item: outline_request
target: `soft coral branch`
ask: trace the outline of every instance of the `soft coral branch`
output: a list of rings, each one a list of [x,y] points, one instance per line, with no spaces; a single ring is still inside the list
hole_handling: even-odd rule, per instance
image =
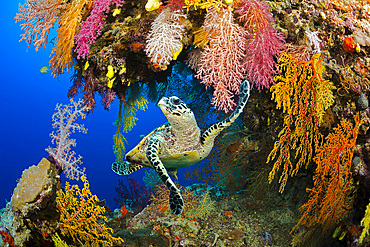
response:
[[[275,70],[276,63],[275,59],[279,57],[281,52],[284,48],[285,38],[284,34],[276,30],[273,26],[275,22],[271,13],[268,9],[268,5],[266,3],[259,0],[242,0],[242,4],[235,12],[240,15],[239,20],[244,23],[244,26],[252,33],[248,38],[247,43],[246,56],[243,62],[243,65],[248,73],[248,76],[253,83],[252,85],[260,91],[264,88],[269,88],[272,83],[273,85],[273,77],[276,73],[276,68]]]
[[[21,28],[24,32],[21,36],[21,40],[25,39],[28,45],[27,51],[32,42],[35,47],[36,52],[42,45],[45,49],[45,45],[47,42],[49,33],[57,19],[57,15],[59,14],[60,10],[61,0],[40,0],[36,1],[32,0],[27,0],[23,6],[19,4],[19,8],[15,18],[16,22],[18,21],[22,21]]]
[[[160,66],[164,68],[172,61],[175,52],[181,50],[183,45],[181,41],[184,35],[185,27],[181,21],[187,19],[186,15],[182,13],[182,10],[171,11],[169,7],[162,10],[162,11],[153,22],[151,26],[151,29],[147,37],[147,42],[146,46],[145,51],[147,55],[150,59],[152,63],[156,63]]]
[[[80,169],[79,165],[82,163],[82,158],[79,154],[76,158],[76,153],[73,151],[71,151],[71,147],[76,145],[76,139],[70,139],[71,133],[78,132],[86,133],[87,129],[81,124],[75,123],[75,120],[80,116],[83,120],[86,116],[85,112],[89,108],[85,106],[82,106],[83,102],[81,99],[77,102],[70,100],[71,104],[69,105],[65,105],[57,104],[54,115],[52,116],[53,122],[53,128],[57,129],[54,133],[54,130],[50,135],[53,144],[57,144],[55,148],[48,147],[46,150],[62,167],[65,174],[67,178],[74,179],[78,180],[82,175],[85,175],[85,169]]]
[[[125,2],[122,0],[95,0],[93,8],[90,14],[87,18],[82,24],[78,34],[74,37],[76,44],[75,50],[78,59],[89,59],[89,54],[90,46],[94,43],[96,39],[101,33],[102,28],[106,25],[104,21],[110,9],[110,5],[115,4],[118,8]]]
[[[247,32],[244,28],[235,23],[232,12],[225,8],[221,8],[218,12],[215,8],[211,8],[205,18],[203,29],[207,34],[209,41],[209,45],[202,50],[201,60],[196,77],[200,79],[208,87],[213,87],[215,91],[213,95],[212,104],[226,112],[232,109],[235,105],[233,98],[233,94],[238,92],[239,87],[244,77],[245,70],[240,61],[244,59],[245,55],[246,38]]]

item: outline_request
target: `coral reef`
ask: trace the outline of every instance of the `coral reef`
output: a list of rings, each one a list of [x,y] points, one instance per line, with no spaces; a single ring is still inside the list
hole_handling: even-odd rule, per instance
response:
[[[252,206],[246,211],[243,205],[252,205],[255,200],[251,198],[247,199],[244,195],[225,196],[223,200],[215,201],[212,209],[202,216],[189,217],[177,216],[173,215],[167,210],[163,210],[155,204],[147,207],[140,213],[128,221],[128,229],[152,229],[153,232],[161,230],[165,236],[171,240],[171,246],[264,246],[266,233],[271,234],[272,238],[271,245],[276,246],[283,246],[287,243],[285,237],[289,237],[289,228],[296,219],[293,217],[294,213],[286,208],[276,201],[275,208],[271,210],[261,211]],[[276,229],[277,225],[284,225],[280,230]],[[257,215],[254,210],[258,210],[259,214]],[[269,203],[264,206],[268,207]]]
[[[238,100],[237,90],[241,81],[248,77],[254,89],[243,117],[217,139],[213,150],[209,157],[184,174],[194,182],[207,182],[207,185],[196,184],[186,189],[189,205],[183,216],[172,216],[167,208],[168,192],[157,184],[154,176],[147,176],[146,184],[154,191],[151,204],[134,211],[127,202],[114,212],[106,212],[107,224],[114,229],[113,237],[122,237],[129,246],[151,245],[172,246],[296,246],[328,246],[332,243],[353,246],[370,245],[368,204],[370,196],[370,116],[369,103],[370,77],[370,2],[360,0],[326,1],[304,0],[300,1],[220,0],[156,0],[62,1],[26,0],[16,17],[23,31],[21,38],[37,50],[48,41],[50,28],[58,22],[58,33],[51,55],[50,65],[53,77],[70,70],[74,71],[68,97],[75,97],[81,89],[84,101],[71,103],[71,115],[58,106],[53,127],[59,128],[52,136],[58,147],[48,149],[56,164],[62,166],[68,178],[78,178],[85,172],[78,167],[80,159],[70,149],[76,142],[68,136],[74,130],[86,131],[84,127],[73,122],[75,118],[93,110],[98,94],[102,96],[102,103],[108,111],[114,99],[120,101],[114,145],[117,160],[123,160],[125,139],[123,135],[132,129],[136,120],[135,111],[146,109],[147,101],[157,102],[163,95],[178,94],[193,109],[202,129],[219,119],[224,119]],[[44,209],[44,199],[55,196],[46,183],[52,178],[54,183],[59,180],[57,166],[52,162],[49,169],[55,172],[53,179],[45,170],[37,175],[43,182],[24,193],[17,186],[11,202],[1,216],[1,226],[13,237],[15,246],[38,245],[42,240],[60,242],[54,232],[62,233],[57,222],[44,220],[41,211],[57,207],[49,202]],[[31,180],[21,178],[19,186],[26,184]],[[72,239],[66,238],[67,244],[77,244]],[[23,174],[36,172],[35,166]]]
[[[235,106],[234,97],[245,74],[249,73],[252,82],[259,90],[270,87],[274,73],[274,59],[278,57],[284,46],[284,35],[274,28],[274,20],[265,3],[259,1],[231,2],[226,4],[221,1],[169,1],[164,4],[151,2],[145,5],[143,1],[114,1],[75,1],[50,3],[51,7],[40,2],[40,6],[27,3],[20,7],[16,19],[25,23],[20,24],[27,27],[23,36],[28,44],[34,43],[38,49],[38,37],[33,30],[47,29],[42,21],[32,21],[36,14],[43,15],[52,15],[51,23],[58,22],[58,35],[51,56],[50,66],[54,76],[70,70],[75,63],[74,70],[80,75],[74,84],[79,86],[82,79],[91,86],[85,88],[85,95],[92,95],[84,103],[90,107],[94,107],[93,100],[95,91],[106,91],[109,87],[118,95],[121,102],[125,103],[128,88],[133,83],[152,85],[164,82],[166,77],[172,70],[173,60],[185,61],[187,53],[193,49],[193,44],[201,47],[202,56],[198,62],[197,75],[205,85],[213,87],[214,98],[212,102],[219,110],[229,111]],[[163,88],[156,87],[157,94],[162,92]],[[204,8],[208,14],[204,15]]]

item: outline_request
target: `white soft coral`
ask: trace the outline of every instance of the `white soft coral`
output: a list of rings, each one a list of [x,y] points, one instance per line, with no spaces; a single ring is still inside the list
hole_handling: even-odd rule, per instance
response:
[[[148,57],[150,57],[152,63],[157,63],[160,67],[165,68],[170,62],[173,58],[175,53],[181,50],[183,45],[181,41],[183,37],[185,31],[185,27],[182,23],[182,19],[186,19],[186,15],[179,10],[172,12],[169,8],[165,8],[152,23],[150,31],[147,38],[147,42],[146,46],[145,51]]]
[[[62,167],[65,174],[67,178],[74,179],[78,180],[82,175],[85,175],[85,169],[81,169],[79,166],[82,162],[82,158],[79,154],[76,158],[76,153],[73,151],[71,151],[71,146],[76,146],[76,140],[69,138],[71,134],[77,131],[79,132],[86,133],[87,129],[82,124],[74,123],[77,117],[85,118],[88,107],[84,106],[82,99],[77,102],[70,100],[71,104],[69,105],[65,105],[57,104],[55,111],[52,117],[53,121],[53,128],[58,129],[50,134],[53,144],[57,144],[55,148],[48,147],[46,150]]]

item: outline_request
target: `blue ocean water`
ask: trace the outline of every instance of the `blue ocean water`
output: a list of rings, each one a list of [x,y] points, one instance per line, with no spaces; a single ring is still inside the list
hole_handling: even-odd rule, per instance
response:
[[[17,179],[21,177],[23,170],[33,165],[37,165],[40,160],[49,154],[44,150],[52,143],[49,135],[52,131],[52,116],[57,103],[69,104],[67,93],[68,89],[72,84],[70,80],[71,73],[66,73],[53,79],[50,71],[41,74],[40,68],[48,65],[49,57],[52,47],[50,43],[45,49],[41,48],[36,52],[31,45],[28,50],[26,41],[19,42],[21,32],[19,23],[15,23],[14,18],[18,9],[18,1],[2,1],[0,5],[0,13],[2,17],[0,24],[2,35],[0,40],[1,58],[1,64],[0,68],[2,77],[1,81],[0,100],[1,117],[0,122],[0,208],[5,207],[6,201],[10,201]],[[100,103],[101,97],[97,96],[97,107],[83,120],[79,119],[78,122],[84,124],[88,130],[87,134],[75,133],[70,137],[76,139],[77,145],[73,150],[83,157],[83,162],[92,193],[96,194],[100,200],[105,199],[111,209],[116,207],[113,199],[115,195],[115,188],[118,184],[118,179],[125,179],[111,171],[111,164],[115,159],[112,148],[114,135],[116,128],[113,124],[117,117],[118,111],[118,100],[116,100],[109,111],[104,110]],[[140,140],[139,135],[145,135],[159,125],[165,123],[166,119],[158,107],[151,103],[145,112],[138,110],[137,115],[138,119],[137,124],[130,133],[124,135],[128,142],[127,151],[136,145]],[[145,170],[140,170],[129,176],[141,182]],[[190,183],[183,180],[183,171],[179,170],[179,176],[180,184],[185,185]],[[62,174],[62,182],[67,181]],[[51,33],[49,37],[54,37],[55,33]],[[69,181],[73,184],[77,182]]]

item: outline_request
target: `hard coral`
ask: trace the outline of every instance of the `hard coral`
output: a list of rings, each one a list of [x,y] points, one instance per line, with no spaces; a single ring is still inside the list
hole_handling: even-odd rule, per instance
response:
[[[13,210],[20,212],[25,216],[29,214],[33,210],[40,208],[41,202],[51,196],[57,179],[58,181],[59,177],[55,164],[50,163],[47,159],[43,158],[37,166],[34,165],[23,171],[22,177],[19,181],[13,193],[11,200],[11,205]]]
[[[38,238],[41,237],[42,233],[53,234],[57,228],[59,217],[55,209],[56,203],[55,205],[56,192],[60,187],[60,183],[59,170],[56,164],[49,162],[47,159],[43,158],[37,166],[32,166],[24,171],[13,193],[11,201],[11,210],[7,214],[13,214],[13,221],[7,223],[6,228],[12,234],[16,246],[38,246]]]

